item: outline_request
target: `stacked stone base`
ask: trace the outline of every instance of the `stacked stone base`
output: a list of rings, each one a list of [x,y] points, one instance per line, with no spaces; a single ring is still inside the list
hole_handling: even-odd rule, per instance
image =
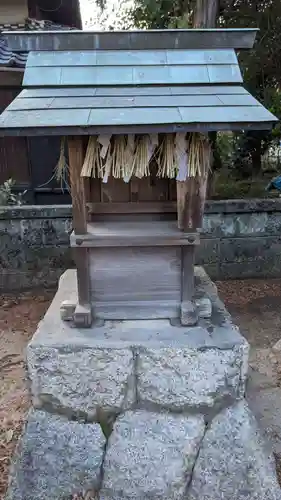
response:
[[[27,359],[33,405],[14,462],[8,494],[8,500],[71,500],[77,498],[106,500],[281,500],[281,493],[277,482],[273,460],[259,432],[255,420],[244,399],[247,368],[248,345],[237,329],[217,296],[216,288],[201,269],[196,269],[197,286],[212,300],[213,314],[211,320],[201,320],[197,327],[187,328],[173,326],[167,321],[108,322],[89,330],[80,330],[60,321],[59,313],[60,304],[74,289],[73,273],[65,273],[56,296],[28,348]]]

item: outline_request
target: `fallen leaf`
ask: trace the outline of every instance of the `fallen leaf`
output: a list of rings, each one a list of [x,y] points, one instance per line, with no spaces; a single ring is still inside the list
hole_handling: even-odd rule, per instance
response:
[[[14,434],[14,433],[13,429],[9,429],[5,434],[6,440],[7,443],[11,442],[13,438]]]

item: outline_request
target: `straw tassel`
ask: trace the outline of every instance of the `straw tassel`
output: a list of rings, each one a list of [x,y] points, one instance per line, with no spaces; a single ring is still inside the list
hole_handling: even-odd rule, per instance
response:
[[[62,136],[60,146],[60,154],[58,162],[55,168],[55,176],[57,181],[62,182],[64,181],[66,176],[69,169],[69,167],[66,160],[65,152],[66,142],[66,138]]]
[[[135,136],[135,134],[111,136],[95,136],[89,138],[84,162],[81,173],[83,177],[101,178],[106,183],[110,175],[116,178],[129,182],[132,177],[142,178],[150,175],[150,161],[155,158],[158,165],[157,177],[175,179],[182,182],[188,177],[203,177],[207,175],[210,165],[210,144],[207,136],[197,133],[192,133],[188,136],[184,133],[170,134],[161,135],[155,134],[147,134]],[[64,152],[64,142],[62,141],[60,158],[56,169],[60,179],[63,171],[67,168]]]
[[[174,134],[166,134],[163,139],[158,151],[157,161],[158,165],[158,169],[157,176],[162,177],[174,178],[176,173],[176,169],[175,148],[175,138]]]
[[[89,138],[89,139],[84,162],[81,173],[81,177],[99,177],[101,168],[102,167],[100,153],[100,146],[97,140],[97,137],[93,136]]]

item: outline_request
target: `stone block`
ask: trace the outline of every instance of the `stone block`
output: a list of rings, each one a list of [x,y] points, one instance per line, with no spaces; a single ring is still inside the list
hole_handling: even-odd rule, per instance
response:
[[[200,245],[196,247],[195,251],[195,255],[196,263],[199,265],[209,266],[210,265],[214,266],[219,262],[220,258],[220,239],[212,237],[213,238],[206,238],[203,236],[200,241]]]
[[[185,500],[281,500],[281,491],[277,481],[273,459],[266,448],[257,426],[255,419],[245,402],[240,402],[236,405],[226,409],[216,416],[212,422],[204,437],[194,469],[191,484]]]
[[[244,262],[257,261],[265,258],[265,254],[269,257],[273,257],[280,248],[281,244],[281,239],[276,237],[245,237],[235,241],[233,238],[226,238],[221,241],[221,261],[226,263],[231,262]]]
[[[267,215],[266,232],[270,234],[280,235],[281,229],[281,216],[280,212],[269,212]]]
[[[1,268],[8,269],[12,271],[23,269],[23,264],[27,274],[31,272],[38,274],[45,271],[45,275],[49,270],[62,269],[72,266],[72,260],[71,248],[63,246],[43,247],[39,247],[32,246],[28,247],[26,243],[24,244],[20,244],[14,247],[10,246],[9,250],[0,254],[0,264]]]
[[[247,354],[242,346],[237,346],[232,349],[226,350],[211,348],[201,350],[186,348],[170,348],[158,349],[140,348],[138,354],[137,372],[138,388],[138,398],[144,406],[151,407],[155,406],[176,411],[194,409],[206,411],[231,400],[242,398],[245,390],[245,379],[246,375],[244,365]]]
[[[15,463],[12,468],[7,500],[63,500],[87,490],[95,490],[100,486],[101,476],[101,468],[104,454],[105,440],[101,427],[97,424],[88,424],[68,421],[67,419],[40,411],[34,410],[29,415],[25,431],[18,447]]]
[[[261,235],[265,234],[265,228],[267,221],[267,213],[246,213],[239,212],[235,213],[224,214],[222,223],[221,228],[221,232],[223,236],[230,237],[239,237],[249,235]]]
[[[60,277],[64,270],[60,268],[52,269],[46,267],[39,271],[24,271],[14,270],[10,268],[8,269],[1,269],[0,278],[0,289],[5,290],[16,291],[21,290],[26,290],[32,288],[38,288],[43,289],[57,286]]]
[[[135,385],[133,352],[129,349],[118,349],[102,348],[72,347],[71,345],[62,347],[36,346],[31,343],[27,350],[27,359],[29,375],[31,382],[31,390],[33,397],[33,403],[36,408],[44,408],[71,416],[84,417],[88,420],[99,420],[103,414],[114,415],[131,406],[135,400]]]
[[[251,259],[247,259],[236,262],[222,262],[219,267],[220,267],[219,271],[220,279],[224,280],[233,279],[253,279],[257,278],[262,279],[268,279],[272,278],[274,279],[281,276],[281,262],[279,256],[281,250],[279,250],[279,254],[276,254],[276,256],[270,255],[265,251],[264,255],[259,258],[255,260]]]
[[[214,237],[218,237],[222,236],[221,228],[223,221],[222,214],[220,213],[213,213],[211,214],[205,213],[203,219],[202,230],[203,234],[208,236],[212,235]]]
[[[142,500],[146,499],[157,500],[184,500],[187,485],[190,480],[193,468],[205,430],[205,424],[202,416],[193,416],[187,417],[178,415],[149,413],[145,411],[139,411],[133,412],[129,411],[117,420],[109,440],[104,462],[104,475],[102,488],[99,500]]]
[[[52,303],[27,349],[27,362],[34,404],[36,408],[43,408],[73,417],[85,418],[89,421],[100,421],[102,415],[113,417],[123,411],[131,408],[138,402],[146,407],[156,406],[162,408],[179,410],[197,407],[204,411],[209,408],[213,409],[227,400],[242,397],[244,390],[244,380],[247,367],[247,344],[233,325],[230,317],[218,297],[216,288],[202,268],[195,268],[196,288],[200,297],[206,297],[212,301],[212,318],[207,320],[201,319],[196,327],[183,327],[170,324],[169,320],[117,321],[107,321],[103,324],[93,324],[90,329],[74,328],[72,324],[60,321],[60,307],[63,302],[69,300],[76,304],[77,300],[77,284],[75,271],[68,271],[61,278],[58,291]]]

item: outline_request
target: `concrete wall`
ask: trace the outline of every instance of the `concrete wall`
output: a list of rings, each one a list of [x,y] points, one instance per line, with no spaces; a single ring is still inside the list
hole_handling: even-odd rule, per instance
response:
[[[202,237],[197,256],[197,264],[203,264],[213,279],[221,279],[281,277],[281,199],[275,200],[238,200],[211,202],[207,203]],[[55,286],[58,278],[66,268],[73,266],[69,244],[69,234],[71,230],[71,206],[27,206],[12,208],[2,208],[0,212],[0,289],[7,290],[28,288],[32,286]]]

